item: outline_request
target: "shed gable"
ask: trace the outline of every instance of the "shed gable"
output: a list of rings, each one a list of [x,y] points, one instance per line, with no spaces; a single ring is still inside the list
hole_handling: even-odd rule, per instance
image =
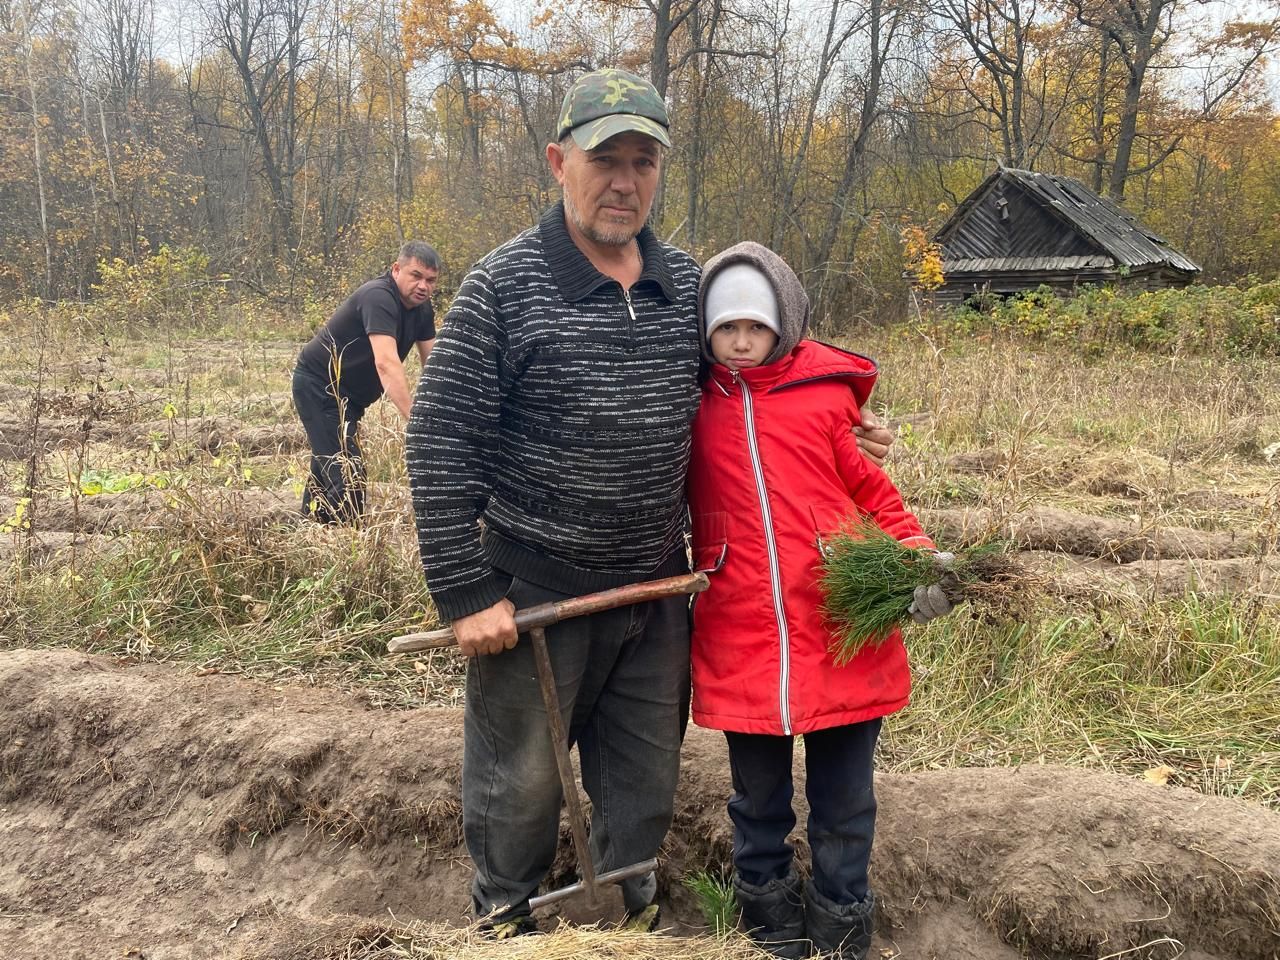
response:
[[[1084,257],[1106,256],[1107,252],[1033,197],[1012,178],[994,177],[967,211],[950,224],[946,236],[940,238],[945,262],[984,259]]]

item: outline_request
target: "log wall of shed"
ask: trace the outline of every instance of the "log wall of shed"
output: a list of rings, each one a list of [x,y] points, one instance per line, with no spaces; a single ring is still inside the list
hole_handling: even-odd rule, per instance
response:
[[[929,302],[938,306],[959,306],[973,296],[986,292],[1001,296],[1010,296],[1045,287],[1061,298],[1074,296],[1087,286],[1110,285],[1122,292],[1131,293],[1167,288],[1180,288],[1190,284],[1192,277],[1173,271],[1156,269],[1136,272],[1123,277],[1113,269],[1088,271],[1034,271],[948,276],[946,283],[930,295]]]

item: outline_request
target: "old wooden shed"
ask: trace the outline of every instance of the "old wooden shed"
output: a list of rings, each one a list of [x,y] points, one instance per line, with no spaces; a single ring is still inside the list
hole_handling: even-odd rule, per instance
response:
[[[982,291],[1005,295],[1045,285],[1067,296],[1083,285],[1111,282],[1148,289],[1187,285],[1201,269],[1117,204],[1069,177],[1002,167],[991,174],[959,206],[934,238],[942,249],[944,285],[933,294],[934,302],[958,304]]]

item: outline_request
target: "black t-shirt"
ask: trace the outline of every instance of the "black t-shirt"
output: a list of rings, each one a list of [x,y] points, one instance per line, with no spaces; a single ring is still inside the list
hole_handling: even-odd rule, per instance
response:
[[[385,334],[395,338],[399,357],[403,361],[417,341],[432,340],[435,335],[433,306],[428,301],[410,310],[404,306],[390,271],[358,288],[337,310],[301,351],[298,362],[299,368],[327,382],[335,382],[339,395],[364,408],[382,396],[383,388],[377,372],[368,334]]]

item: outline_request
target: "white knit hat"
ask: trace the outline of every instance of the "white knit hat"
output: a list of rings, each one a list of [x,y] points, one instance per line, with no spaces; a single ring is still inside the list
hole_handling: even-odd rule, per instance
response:
[[[779,308],[776,294],[770,281],[763,272],[752,264],[739,262],[728,265],[713,275],[704,295],[705,336],[709,339],[716,328],[734,319],[745,318],[761,323],[780,336]]]

